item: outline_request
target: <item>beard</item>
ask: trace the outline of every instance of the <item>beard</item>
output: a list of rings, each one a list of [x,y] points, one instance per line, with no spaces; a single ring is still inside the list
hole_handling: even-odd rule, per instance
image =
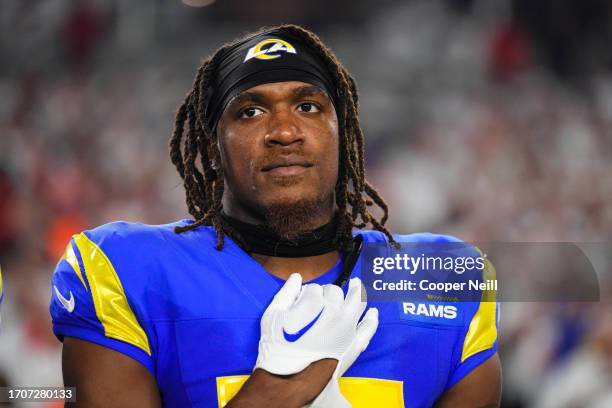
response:
[[[326,209],[326,199],[322,197],[314,199],[302,199],[294,202],[274,203],[268,206],[265,210],[264,215],[267,228],[271,229],[275,233],[283,240],[293,241],[319,227],[329,220],[324,218],[328,212]]]

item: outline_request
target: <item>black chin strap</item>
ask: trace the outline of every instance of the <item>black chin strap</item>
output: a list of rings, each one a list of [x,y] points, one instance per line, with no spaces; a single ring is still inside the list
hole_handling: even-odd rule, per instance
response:
[[[345,254],[345,257],[343,261],[342,269],[341,273],[338,277],[333,284],[338,286],[342,288],[347,281],[360,255],[361,249],[362,249],[363,237],[360,233],[353,238],[352,244],[352,250]]]

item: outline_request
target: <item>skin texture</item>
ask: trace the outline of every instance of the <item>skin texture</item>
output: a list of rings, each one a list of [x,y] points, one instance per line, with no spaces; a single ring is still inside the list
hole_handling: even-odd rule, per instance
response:
[[[66,403],[66,407],[89,407],[94,408],[113,407],[118,408],[145,407],[149,408],[162,407],[156,381],[146,368],[128,356],[102,346],[82,340],[66,337],[63,344],[62,367],[65,386],[76,387],[76,403]]]
[[[315,399],[329,381],[337,364],[337,360],[325,359],[313,363],[300,373],[289,376],[279,376],[270,374],[258,368],[244,385],[241,390],[226,406],[227,408],[260,407],[273,407],[300,408]]]
[[[295,81],[260,85],[250,89],[233,100],[225,110],[218,125],[218,138],[226,184],[222,207],[230,215],[246,222],[274,224],[282,232],[314,229],[330,221],[334,211],[334,190],[338,175],[338,156],[339,142],[337,118],[333,105],[325,93],[309,84]],[[77,387],[77,403],[73,407],[132,407],[155,408],[161,405],[155,380],[141,364],[118,352],[80,340],[66,338],[63,347],[64,384]],[[276,376],[257,369],[227,407],[233,408],[250,407],[300,407],[315,398],[328,382],[337,364],[337,360],[322,360],[312,364],[302,372],[292,376]],[[496,355],[476,369],[442,396],[436,408],[456,407],[498,407],[501,391],[501,371],[499,359]],[[300,271],[305,282],[311,280],[326,272],[338,259],[338,252],[318,256],[301,258],[253,257],[271,273],[286,280],[293,271]],[[280,161],[296,160],[300,165],[270,171],[271,165]]]
[[[230,215],[247,222],[276,224],[277,213],[287,214],[280,224],[287,224],[284,229],[288,231],[307,231],[323,225],[332,218],[334,207],[334,189],[338,175],[339,142],[337,117],[333,105],[327,95],[317,87],[303,82],[292,81],[259,85],[248,90],[229,103],[218,124],[219,144],[225,177],[224,210]],[[279,164],[285,160],[299,162],[298,166],[269,169],[274,163]],[[270,214],[271,207],[275,212]]]
[[[441,397],[436,404],[434,408],[490,408],[499,407],[501,402],[502,382],[501,363],[497,353],[490,358],[478,367],[456,384]]]

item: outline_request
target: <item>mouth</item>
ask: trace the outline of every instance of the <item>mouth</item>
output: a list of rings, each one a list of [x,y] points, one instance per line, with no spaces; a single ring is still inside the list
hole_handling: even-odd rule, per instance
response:
[[[263,167],[261,171],[275,176],[295,176],[304,173],[309,168],[314,165],[301,156],[291,154],[287,156],[279,156]]]

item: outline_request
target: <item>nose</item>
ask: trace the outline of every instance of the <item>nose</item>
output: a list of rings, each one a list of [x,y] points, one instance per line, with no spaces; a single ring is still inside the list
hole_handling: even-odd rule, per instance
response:
[[[304,136],[302,131],[296,120],[295,115],[289,110],[282,109],[271,113],[270,117],[268,130],[265,137],[265,142],[268,147],[279,146],[289,146],[295,144],[301,144],[304,140]]]

